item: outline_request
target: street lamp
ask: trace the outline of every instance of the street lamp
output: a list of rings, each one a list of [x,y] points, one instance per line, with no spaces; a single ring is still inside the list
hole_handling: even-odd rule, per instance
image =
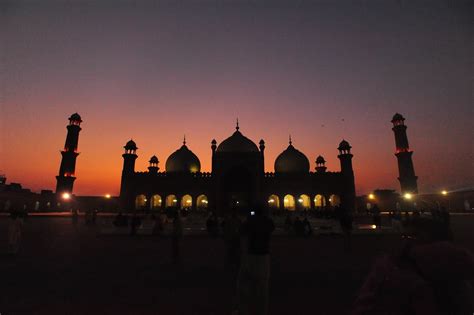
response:
[[[445,190],[442,190],[441,193],[441,194],[445,196],[449,193]]]
[[[371,200],[375,200],[375,195],[372,193],[371,192],[368,196],[369,199]]]
[[[411,200],[413,197],[414,196],[410,193],[405,193],[404,195],[404,199],[409,200]]]
[[[106,199],[110,199],[111,197],[111,195],[110,194],[106,194],[105,197]]]

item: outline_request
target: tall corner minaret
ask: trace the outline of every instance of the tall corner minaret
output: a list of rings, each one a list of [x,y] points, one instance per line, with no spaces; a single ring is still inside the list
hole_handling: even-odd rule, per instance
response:
[[[355,210],[355,181],[353,168],[352,161],[353,156],[351,152],[351,145],[347,141],[343,139],[340,143],[338,147],[339,154],[338,157],[340,159],[341,169],[341,173],[343,177],[344,181],[343,189],[343,193],[341,197],[341,206],[346,209],[353,211]]]
[[[136,153],[137,149],[136,143],[132,140],[129,140],[124,147],[125,151],[122,155],[123,159],[123,165],[121,183],[121,188],[120,193],[121,197],[125,197],[129,192],[129,187],[131,175],[132,177],[135,172],[135,162],[138,157]]]
[[[75,169],[76,159],[79,154],[77,151],[79,135],[81,129],[80,125],[82,122],[81,116],[77,113],[73,113],[69,118],[69,124],[66,129],[68,130],[64,148],[61,152],[62,158],[58,176],[56,176],[57,182],[56,193],[72,193],[73,189],[73,185],[76,178],[75,175]]]
[[[406,131],[407,127],[404,123],[405,119],[401,114],[397,113],[392,118],[393,127],[392,130],[394,131],[396,148],[396,152],[395,154],[398,160],[399,176],[398,178],[400,182],[402,194],[409,193],[418,193],[417,181],[417,177],[415,174],[412,158],[413,151],[410,150]]]

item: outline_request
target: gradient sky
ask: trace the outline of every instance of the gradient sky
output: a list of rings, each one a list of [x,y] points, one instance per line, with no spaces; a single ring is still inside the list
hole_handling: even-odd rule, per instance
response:
[[[183,134],[187,137],[188,147],[200,157],[203,171],[210,171],[210,142],[214,137],[219,143],[234,131],[236,116],[240,121],[241,131],[257,143],[262,137],[267,143],[265,169],[272,172],[275,157],[288,146],[288,133],[292,135],[294,145],[308,156],[313,170],[316,155],[323,154],[329,170],[339,171],[336,146],[343,137],[353,146],[357,193],[362,194],[377,188],[400,189],[390,119],[396,111],[405,116],[421,193],[474,186],[474,145],[472,11],[468,1],[270,1],[172,1],[166,2],[138,1],[15,1],[0,4],[1,67],[0,172],[6,174],[9,182],[19,182],[32,190],[54,189],[69,115],[77,111],[83,118],[76,172],[75,193],[86,195],[117,194],[119,190],[123,144],[132,137],[139,147],[136,170],[146,170],[150,156],[157,154],[162,170],[167,157],[181,145]]]

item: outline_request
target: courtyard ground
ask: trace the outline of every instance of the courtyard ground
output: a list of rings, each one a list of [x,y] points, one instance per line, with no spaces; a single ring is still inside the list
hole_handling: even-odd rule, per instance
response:
[[[82,221],[75,227],[69,217],[29,217],[25,223],[23,244],[20,252],[15,258],[6,254],[6,236],[8,218],[4,216],[0,218],[0,311],[2,315],[23,314],[228,314],[232,311],[235,286],[235,271],[225,266],[224,245],[222,239],[211,239],[205,235],[185,236],[182,242],[183,263],[179,266],[170,265],[170,240],[151,236],[103,235],[99,233],[100,226],[85,226]],[[354,235],[352,252],[343,252],[343,241],[340,235],[317,235],[308,239],[301,239],[280,234],[273,237],[271,246],[272,258],[272,269],[270,293],[270,314],[344,314],[348,312],[356,294],[376,257],[400,248],[400,237],[393,233],[368,230]],[[473,233],[474,215],[452,216],[452,225],[457,243],[474,251]]]

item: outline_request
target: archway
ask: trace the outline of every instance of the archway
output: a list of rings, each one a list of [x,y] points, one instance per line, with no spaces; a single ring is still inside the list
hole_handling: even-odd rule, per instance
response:
[[[306,210],[311,208],[311,203],[309,195],[303,194],[299,196],[298,203],[300,207],[300,208]]]
[[[160,195],[156,194],[152,196],[151,203],[151,209],[157,209],[161,208],[162,204],[162,199]]]
[[[192,199],[191,195],[187,194],[181,198],[181,209],[191,209],[192,207]]]
[[[166,198],[166,202],[165,206],[168,208],[169,207],[177,207],[178,203],[177,197],[174,195],[168,195]]]
[[[332,207],[339,206],[340,204],[340,197],[338,195],[332,194],[329,199],[330,204]]]
[[[222,204],[227,209],[236,208],[246,212],[253,203],[255,188],[254,190],[255,185],[253,177],[250,171],[245,166],[237,166],[227,171],[222,178]]]
[[[145,195],[143,194],[139,194],[141,195],[137,195],[135,201],[135,208],[136,210],[141,209],[143,209],[146,205],[147,200]]]
[[[279,197],[277,195],[273,194],[274,195],[270,195],[268,199],[268,206],[273,209],[279,209],[280,205]]]
[[[317,194],[314,199],[314,203],[316,208],[320,208],[326,206],[326,200],[324,196],[323,195]]]
[[[289,194],[284,197],[284,207],[286,210],[293,211],[295,210],[295,198],[291,195]]]
[[[197,209],[201,210],[206,209],[207,209],[208,205],[208,199],[206,195],[203,194],[198,196],[196,201]]]

